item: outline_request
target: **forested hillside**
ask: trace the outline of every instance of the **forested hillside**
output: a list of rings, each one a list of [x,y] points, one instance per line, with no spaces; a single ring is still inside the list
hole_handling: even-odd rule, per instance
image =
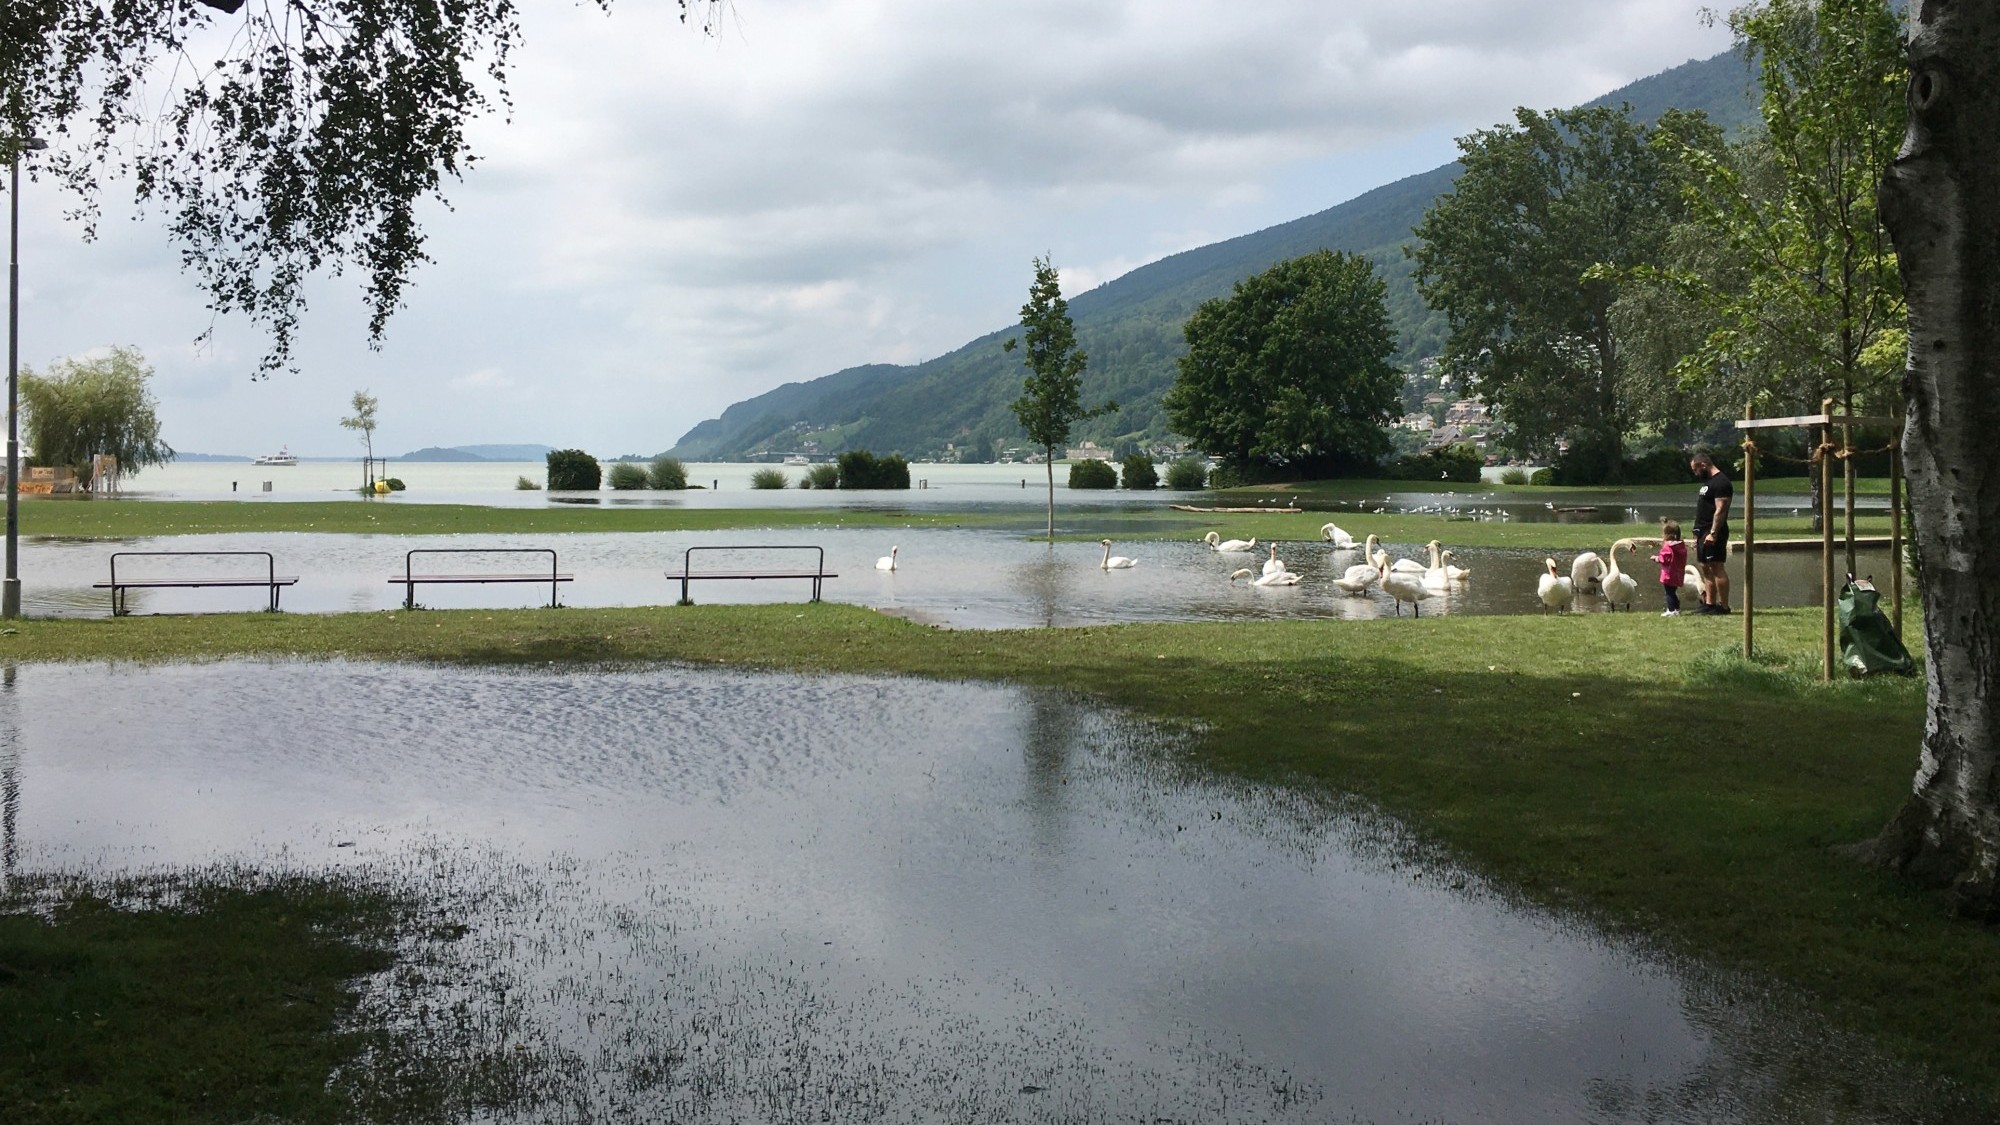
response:
[[[1090,354],[1085,400],[1116,399],[1122,409],[1079,426],[1076,436],[1107,444],[1130,438],[1159,438],[1168,432],[1160,398],[1173,380],[1184,321],[1200,302],[1227,293],[1235,282],[1287,259],[1323,248],[1366,255],[1387,279],[1389,308],[1401,342],[1399,362],[1406,364],[1441,350],[1445,327],[1417,296],[1404,246],[1430,202],[1449,188],[1458,170],[1455,163],[1397,181],[1314,215],[1164,258],[1070,299],[1081,346]],[[989,459],[998,445],[1018,443],[1020,432],[1008,407],[1022,386],[1020,359],[1000,351],[1012,327],[983,336],[948,354],[915,366],[865,365],[803,383],[790,384],[742,402],[691,429],[670,452],[685,459],[731,460],[769,451],[793,451],[810,439],[826,452],[857,447],[916,456],[942,455],[948,442],[972,459]],[[1756,120],[1749,70],[1739,55],[1728,53],[1677,67],[1608,94],[1593,104],[1630,103],[1638,116],[1649,121],[1667,108],[1699,109],[1732,129]]]

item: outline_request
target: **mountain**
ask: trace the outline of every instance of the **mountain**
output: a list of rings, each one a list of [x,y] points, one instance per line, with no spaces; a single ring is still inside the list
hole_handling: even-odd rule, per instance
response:
[[[1185,320],[1201,302],[1228,293],[1234,283],[1284,260],[1324,248],[1363,254],[1387,280],[1389,310],[1401,342],[1397,362],[1407,365],[1442,349],[1447,327],[1419,298],[1404,247],[1431,201],[1449,189],[1460,169],[1454,163],[1380,187],[1317,214],[1161,259],[1070,299],[1080,345],[1090,355],[1084,401],[1117,400],[1122,409],[1078,426],[1074,436],[1108,445],[1122,439],[1162,437],[1168,429],[1161,398],[1172,382]],[[1022,441],[1009,405],[1021,393],[1020,357],[1001,353],[1000,345],[1017,327],[986,334],[946,355],[911,366],[871,364],[784,386],[732,405],[719,416],[696,425],[669,452],[686,460],[732,460],[767,451],[866,449],[917,456],[946,454],[948,444],[984,460],[999,445]],[[1652,120],[1667,108],[1701,110],[1732,131],[1757,121],[1750,68],[1740,54],[1729,52],[1666,70],[1587,104],[1629,104],[1642,120]]]
[[[455,447],[427,447],[393,458],[398,461],[438,462],[519,461],[542,461],[554,447],[537,444],[486,444]]]

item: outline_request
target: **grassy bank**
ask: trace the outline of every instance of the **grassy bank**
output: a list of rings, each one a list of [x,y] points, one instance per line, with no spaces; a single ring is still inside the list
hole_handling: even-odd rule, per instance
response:
[[[59,538],[127,539],[210,534],[277,534],[299,532],[390,535],[625,533],[835,528],[881,529],[888,536],[900,529],[972,528],[1036,538],[1044,525],[1040,512],[957,511],[917,506],[907,510],[779,509],[690,509],[617,505],[510,508],[358,499],[316,502],[63,500],[31,499],[20,507],[24,535]],[[1321,526],[1331,520],[1358,537],[1375,534],[1392,543],[1420,543],[1436,537],[1451,546],[1512,547],[1554,550],[1605,549],[1619,534],[1649,534],[1650,526],[1481,520],[1445,513],[1394,514],[1363,511],[1231,514],[1179,512],[1167,507],[1179,498],[1161,493],[1155,507],[1089,510],[1089,494],[1059,495],[1059,537],[1074,540],[1107,537],[1125,541],[1197,538],[1213,529],[1225,536],[1287,541],[1319,540]],[[1787,516],[1760,519],[1761,536],[1807,535],[1807,519]],[[1886,519],[1863,519],[1863,534],[1887,534]]]
[[[1074,688],[1150,714],[1204,724],[1203,761],[1252,778],[1331,787],[1373,800],[1461,860],[1536,901],[1570,909],[1720,965],[1770,975],[1801,990],[1828,1020],[1964,1083],[1987,1113],[2000,1106],[2000,936],[1952,920],[1931,900],[1838,857],[1835,847],[1873,833],[1907,792],[1921,726],[1921,684],[1904,680],[1821,686],[1814,682],[1817,613],[1777,610],[1760,618],[1772,659],[1748,664],[1732,655],[1736,621],[1629,617],[1465,618],[1343,623],[1169,624],[987,633],[936,631],[849,607],[826,605],[661,609],[439,612],[25,622],[0,638],[0,660],[173,659],[255,654],[514,663],[680,660],[808,670],[957,676]]]

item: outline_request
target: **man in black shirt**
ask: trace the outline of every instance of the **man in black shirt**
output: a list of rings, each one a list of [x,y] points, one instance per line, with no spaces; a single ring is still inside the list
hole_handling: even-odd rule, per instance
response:
[[[1690,469],[1702,483],[1698,493],[1694,526],[1694,554],[1706,585],[1699,614],[1729,614],[1729,583],[1726,564],[1728,553],[1728,529],[1727,518],[1733,498],[1733,483],[1716,467],[1709,453],[1697,452],[1691,456]]]

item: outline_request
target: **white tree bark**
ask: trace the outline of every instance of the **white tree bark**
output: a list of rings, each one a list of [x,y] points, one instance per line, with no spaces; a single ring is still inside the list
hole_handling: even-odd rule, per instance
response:
[[[1910,357],[1905,383],[1908,417],[1903,437],[1925,620],[1928,684],[1927,723],[1912,797],[1872,848],[1876,859],[1925,883],[1948,889],[1964,914],[2000,921],[2000,709],[2000,581],[1984,567],[2000,564],[2000,126],[2000,0],[1916,0],[1910,6],[1910,124],[1905,143],[1882,188],[1880,213],[1895,243],[1909,306]]]

